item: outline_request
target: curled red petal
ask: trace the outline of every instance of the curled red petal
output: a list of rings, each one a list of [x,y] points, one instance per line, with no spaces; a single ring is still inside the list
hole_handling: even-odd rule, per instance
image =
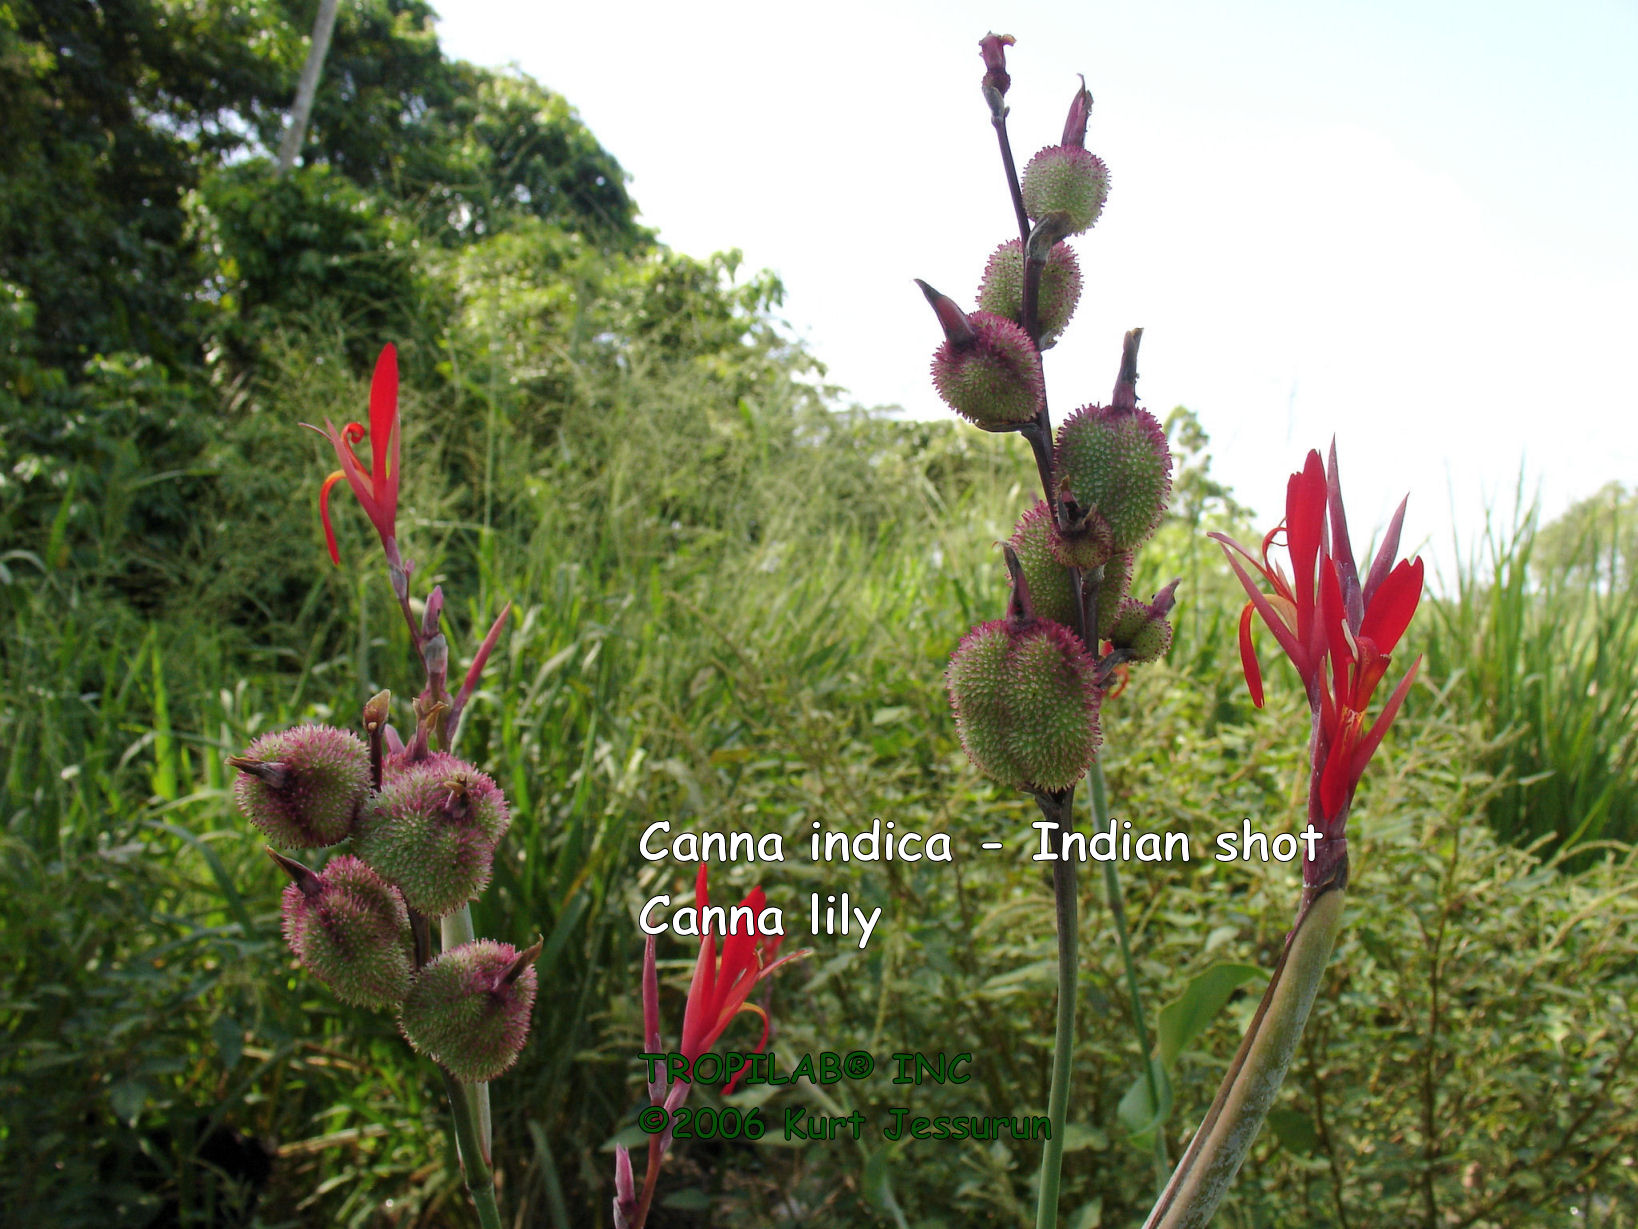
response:
[[[330,474],[321,486],[319,501],[319,507],[329,553],[334,565],[339,566],[339,552],[329,510],[329,501],[330,493],[335,484],[346,476],[339,470]]]
[[[1259,708],[1263,706],[1264,698],[1260,669],[1253,642],[1252,625],[1253,605],[1248,602],[1241,612],[1239,628],[1239,646],[1244,676],[1254,705]]]
[[[1240,580],[1251,602],[1277,640],[1281,648],[1306,677],[1307,654],[1286,622],[1280,616],[1270,601],[1243,566],[1225,546],[1225,553],[1230,565]]]

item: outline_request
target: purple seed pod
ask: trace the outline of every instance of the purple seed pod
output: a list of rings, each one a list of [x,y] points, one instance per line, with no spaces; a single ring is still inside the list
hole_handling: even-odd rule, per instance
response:
[[[1021,189],[1026,212],[1035,221],[1053,212],[1066,214],[1068,235],[1082,234],[1097,221],[1109,193],[1110,183],[1109,171],[1103,161],[1082,147],[1071,145],[1058,145],[1042,149],[1028,163],[1022,176]]]
[[[1038,294],[1037,315],[1041,336],[1040,347],[1044,350],[1054,345],[1071,318],[1082,291],[1082,277],[1073,251],[1065,242],[1052,246],[1042,270]],[[978,309],[1021,323],[1024,273],[1023,243],[1014,239],[1000,245],[989,258],[978,293]]]
[[[526,1041],[538,981],[533,962],[540,950],[540,944],[522,953],[507,943],[478,939],[440,954],[420,970],[403,1004],[400,1017],[400,1030],[416,1051],[432,1058],[465,1083],[483,1082],[496,1078],[512,1065]]]
[[[360,857],[400,888],[409,907],[429,917],[442,917],[474,899],[489,882],[495,845],[510,823],[505,799],[491,778],[454,756],[438,753],[410,764],[397,756],[387,761],[382,789],[361,808],[355,846]]]
[[[282,892],[283,936],[302,964],[345,1002],[369,1008],[390,1008],[403,1001],[410,988],[413,969],[412,937],[405,905],[400,893],[355,856],[334,857],[320,874],[276,853],[274,857],[294,880]]]
[[[229,757],[226,763],[240,771],[233,788],[238,809],[280,849],[317,849],[337,844],[350,836],[359,807],[369,792],[369,756],[361,740],[353,733],[322,725],[302,725],[257,737],[242,756]]]
[[[986,312],[964,313],[955,302],[918,279],[918,284],[935,311],[946,337],[932,359],[932,379],[942,399],[958,413],[983,429],[1002,430],[1033,421],[1045,399],[1039,354],[1022,328],[1011,320]]]

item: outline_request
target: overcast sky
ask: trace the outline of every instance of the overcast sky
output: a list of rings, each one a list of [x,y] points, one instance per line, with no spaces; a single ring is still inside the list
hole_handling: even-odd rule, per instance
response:
[[[1081,71],[1096,99],[1087,145],[1110,165],[1113,189],[1101,222],[1075,243],[1088,288],[1072,326],[1045,362],[1055,416],[1109,395],[1125,328],[1144,326],[1139,394],[1158,416],[1178,403],[1194,408],[1212,436],[1219,472],[1269,523],[1281,513],[1285,475],[1335,433],[1357,540],[1410,491],[1408,534],[1449,571],[1452,531],[1470,539],[1488,504],[1507,509],[1521,469],[1549,515],[1614,478],[1637,483],[1638,227],[1638,4],[1625,3],[1224,3],[1024,4],[921,3],[536,5],[511,0],[448,0],[439,32],[447,54],[496,68],[512,63],[566,97],[627,171],[644,220],[673,248],[697,256],[736,247],[786,283],[785,318],[855,401],[929,417],[946,413],[925,378],[939,330],[911,279],[920,276],[969,306],[989,250],[1016,233],[979,84],[978,39],[988,30],[1013,34],[1010,132],[1020,162],[1057,140]]]

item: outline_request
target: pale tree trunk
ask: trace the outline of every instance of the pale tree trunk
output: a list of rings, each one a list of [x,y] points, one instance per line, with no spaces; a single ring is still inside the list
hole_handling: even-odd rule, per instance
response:
[[[289,124],[281,138],[276,167],[276,176],[283,176],[294,164],[304,142],[318,83],[331,40],[337,14],[338,0],[321,0],[312,34],[310,50],[301,74]]]

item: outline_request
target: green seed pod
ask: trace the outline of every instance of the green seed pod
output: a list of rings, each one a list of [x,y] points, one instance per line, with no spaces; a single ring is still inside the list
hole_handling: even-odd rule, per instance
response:
[[[1065,420],[1058,433],[1054,470],[1065,484],[1066,508],[1074,520],[1100,521],[1107,525],[1112,551],[1133,551],[1153,534],[1163,519],[1170,492],[1172,459],[1160,423],[1144,409],[1092,406],[1079,408]]]
[[[1087,512],[1066,499],[1066,508],[1075,518],[1068,532],[1054,524],[1051,534],[1050,546],[1053,556],[1062,566],[1088,570],[1103,565],[1115,551],[1112,529],[1095,508]]]
[[[975,765],[994,780],[1020,788],[1050,791],[1068,788],[1080,779],[1094,760],[1100,737],[1094,662],[1071,630],[1048,620],[1027,617],[1000,620],[976,626],[956,649],[946,676],[961,742]]]
[[[228,764],[240,771],[233,787],[239,811],[279,849],[325,848],[348,838],[361,803],[367,796],[370,782],[368,753],[360,739],[350,732],[323,725],[303,725],[257,737],[242,756],[229,757]]]
[[[1116,552],[1103,565],[1102,581],[1099,589],[1097,611],[1097,636],[1103,640],[1108,640],[1123,599],[1128,595],[1136,558],[1132,552]]]
[[[1024,575],[1033,611],[1037,616],[1071,627],[1075,624],[1075,604],[1070,572],[1053,555],[1051,545],[1054,528],[1052,514],[1045,501],[1039,500],[1019,520],[1009,541],[1016,552]]]
[[[1133,662],[1152,662],[1162,656],[1169,650],[1172,638],[1172,629],[1168,619],[1162,616],[1154,616],[1148,606],[1134,599],[1128,598],[1121,602],[1109,636],[1111,644],[1126,651]]]
[[[1060,212],[1068,215],[1068,235],[1082,234],[1097,221],[1108,195],[1110,184],[1108,168],[1101,160],[1083,148],[1071,144],[1044,148],[1027,163],[1022,179],[1021,188],[1026,212],[1032,220],[1039,221],[1045,214]]]
[[[405,905],[400,893],[355,856],[343,855],[332,859],[320,875],[289,859],[274,855],[294,881],[285,887],[281,901],[284,938],[303,965],[345,1002],[368,1008],[388,1008],[402,1002],[409,990],[413,970],[412,937]]]
[[[538,945],[521,954],[509,944],[478,939],[440,954],[421,969],[402,1006],[400,1030],[416,1051],[432,1058],[464,1083],[488,1082],[511,1067],[527,1039],[532,1005],[536,997],[537,975],[532,963],[540,949]]]
[[[355,847],[365,861],[400,888],[409,907],[429,917],[443,917],[478,896],[489,881],[496,835],[504,832],[508,821],[505,801],[491,779],[455,757],[440,754],[403,766],[385,776],[381,792],[368,800],[361,810]]]
[[[1041,334],[1040,346],[1043,350],[1054,345],[1072,316],[1081,294],[1082,279],[1073,250],[1066,243],[1058,243],[1051,250],[1042,271],[1037,304],[1037,317]],[[1014,239],[999,246],[989,259],[978,294],[978,309],[1021,323],[1024,261],[1022,241]]]

